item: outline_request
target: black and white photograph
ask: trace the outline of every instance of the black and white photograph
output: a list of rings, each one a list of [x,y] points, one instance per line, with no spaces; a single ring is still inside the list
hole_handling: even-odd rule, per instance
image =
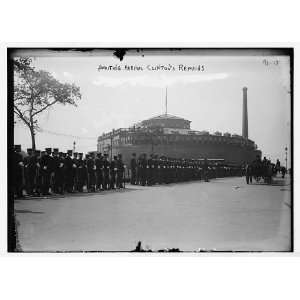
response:
[[[102,252],[162,253],[253,252],[293,252],[293,48],[24,48],[8,48],[7,62],[8,74],[8,251],[13,252]]]

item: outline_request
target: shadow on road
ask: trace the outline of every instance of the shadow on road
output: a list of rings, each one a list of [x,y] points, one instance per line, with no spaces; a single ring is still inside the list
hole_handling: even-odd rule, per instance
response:
[[[39,214],[44,214],[44,212],[36,212],[29,210],[15,210],[16,213],[24,213]]]
[[[141,190],[139,189],[130,187],[130,188],[123,189],[117,190],[110,190],[98,192],[92,192],[88,193],[86,192],[70,193],[62,194],[64,195],[55,194],[48,196],[34,196],[36,197],[28,196],[24,197],[26,198],[19,199],[15,199],[16,203],[28,200],[33,201],[41,201],[46,199],[57,200],[64,198],[77,197],[85,197],[98,195],[99,196],[103,196],[108,194],[119,193],[126,193]]]

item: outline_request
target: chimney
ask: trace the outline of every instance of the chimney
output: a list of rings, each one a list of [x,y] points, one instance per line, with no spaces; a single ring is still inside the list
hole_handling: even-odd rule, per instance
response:
[[[242,125],[242,134],[243,138],[248,139],[248,120],[247,103],[247,87],[244,87],[243,90],[243,108]]]

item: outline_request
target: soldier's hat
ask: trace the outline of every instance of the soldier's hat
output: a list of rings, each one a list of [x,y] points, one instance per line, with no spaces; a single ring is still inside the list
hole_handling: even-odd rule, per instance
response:
[[[53,153],[59,153],[59,149],[57,148],[53,148]]]
[[[50,148],[45,148],[45,150],[47,153],[51,153],[52,151],[52,149]]]
[[[61,156],[63,155],[63,152],[61,152],[57,153]]]
[[[97,157],[101,157],[101,153],[99,151],[97,154]]]
[[[85,157],[88,158],[91,156],[88,154],[86,154]]]
[[[21,145],[14,145],[14,150],[17,152],[21,152]]]
[[[27,148],[27,153],[29,153],[33,151],[32,148]]]
[[[73,151],[71,150],[67,150],[67,154],[68,154],[72,155]]]
[[[83,156],[83,153],[78,153],[79,156]]]
[[[79,152],[74,152],[74,154],[73,152],[74,156],[79,154],[77,153]]]

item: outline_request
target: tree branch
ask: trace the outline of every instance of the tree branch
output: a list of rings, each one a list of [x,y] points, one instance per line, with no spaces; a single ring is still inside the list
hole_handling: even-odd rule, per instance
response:
[[[59,101],[57,100],[55,100],[50,103],[46,105],[46,106],[32,114],[32,118],[33,117],[38,114],[45,110],[46,109],[50,106],[51,106],[57,102]]]
[[[15,106],[14,107],[14,113],[17,114],[18,117],[29,127],[30,127],[30,124],[28,120],[27,121],[25,117],[20,110]]]

